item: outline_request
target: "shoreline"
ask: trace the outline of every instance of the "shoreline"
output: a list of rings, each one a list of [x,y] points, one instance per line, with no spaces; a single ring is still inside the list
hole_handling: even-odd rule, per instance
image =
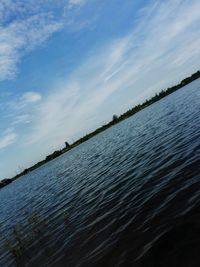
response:
[[[142,103],[135,106],[119,116],[113,115],[113,119],[111,121],[104,125],[98,128],[92,132],[82,137],[70,145],[66,142],[66,147],[60,150],[57,150],[52,153],[53,154],[47,155],[45,159],[28,168],[25,169],[20,173],[9,179],[9,183],[30,172],[42,166],[48,162],[67,152],[98,134],[102,132],[116,124],[132,116],[138,112],[140,111],[163,98],[187,85],[197,79],[200,78],[200,72],[199,70],[190,76],[184,79],[179,83],[178,84],[161,91],[157,93],[151,98]],[[0,188],[6,186],[8,183],[3,184]],[[0,183],[1,185],[1,180]]]

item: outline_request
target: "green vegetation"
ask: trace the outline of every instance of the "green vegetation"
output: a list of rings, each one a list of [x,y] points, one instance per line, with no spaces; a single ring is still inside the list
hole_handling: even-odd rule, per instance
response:
[[[21,225],[17,224],[13,226],[11,233],[8,239],[8,237],[5,238],[1,233],[1,238],[4,242],[4,247],[10,254],[13,257],[18,261],[23,257],[28,258],[29,250],[30,248],[33,249],[33,245],[35,241],[40,241],[43,236],[43,234],[48,226],[46,220],[41,217],[41,216],[34,212],[34,213],[26,215],[27,225],[28,223],[29,228],[25,234],[25,230]]]
[[[14,224],[9,232],[2,229],[2,225],[0,225],[0,237],[3,242],[4,250],[8,252],[14,261],[16,262],[17,266],[24,266],[33,256],[33,254],[40,252],[40,250],[45,248],[45,251],[50,257],[52,253],[51,248],[48,248],[47,244],[52,237],[55,233],[54,229],[55,223],[52,218],[48,220],[35,211],[31,213],[27,212],[24,213],[24,219],[22,224]],[[62,227],[64,233],[68,231],[70,226],[69,222],[69,218],[66,212],[64,211],[60,216],[59,227]]]
[[[200,71],[197,71],[197,72],[186,78],[176,85],[161,91],[159,94],[157,94],[150,99],[145,101],[143,104],[139,104],[121,115],[118,117],[117,115],[113,115],[113,119],[108,123],[100,127],[94,131],[84,136],[70,145],[66,142],[65,144],[65,148],[55,151],[51,154],[47,156],[44,160],[39,162],[33,166],[29,168],[26,169],[11,179],[13,179],[14,180],[23,175],[24,175],[41,166],[47,162],[59,156],[73,148],[77,146],[91,138],[101,132],[129,117],[133,115],[152,104],[158,101],[168,95],[172,93],[186,85],[199,78],[200,78]]]

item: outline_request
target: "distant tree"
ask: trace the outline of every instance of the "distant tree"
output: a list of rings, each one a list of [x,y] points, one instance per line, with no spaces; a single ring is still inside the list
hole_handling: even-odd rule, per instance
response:
[[[118,117],[115,113],[113,116],[113,121],[115,121],[119,118]]]
[[[44,160],[48,161],[53,159],[61,155],[63,153],[59,150],[54,151],[52,154],[51,154],[45,157],[47,158]]]

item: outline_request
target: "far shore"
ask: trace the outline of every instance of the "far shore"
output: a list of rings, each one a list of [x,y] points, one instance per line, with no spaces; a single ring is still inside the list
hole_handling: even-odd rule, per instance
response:
[[[113,115],[113,119],[111,121],[104,125],[98,128],[94,131],[84,136],[73,143],[74,144],[69,145],[66,141],[64,149],[54,151],[53,153],[49,155],[43,160],[30,167],[25,169],[21,172],[15,176],[9,179],[3,179],[0,183],[0,188],[5,186],[20,177],[38,168],[46,163],[67,152],[73,148],[77,146],[91,138],[107,129],[112,126],[132,116],[143,109],[158,101],[168,95],[174,92],[188,84],[199,78],[200,78],[200,71],[195,72],[195,73],[181,81],[180,83],[171,87],[161,91],[150,99],[147,100],[143,103],[135,106],[119,116]]]

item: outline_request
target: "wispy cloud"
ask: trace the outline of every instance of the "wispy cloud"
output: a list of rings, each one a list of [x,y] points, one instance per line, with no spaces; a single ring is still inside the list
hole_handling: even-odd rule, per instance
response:
[[[13,130],[14,131],[16,127],[31,123],[31,122],[35,116],[35,111],[37,108],[37,104],[42,100],[42,96],[40,93],[32,91],[28,91],[20,95],[15,96],[13,100],[8,100],[8,102],[0,103],[0,109],[1,113],[0,116],[1,120],[1,124],[6,125],[9,127],[11,126]],[[3,111],[6,110],[6,112]]]
[[[69,0],[68,4],[68,8],[71,8],[75,6],[81,6],[87,3],[89,1],[87,0]]]
[[[126,34],[116,33],[90,46],[87,56],[84,61],[77,66],[73,65],[73,69],[68,75],[52,87],[49,84],[49,89],[43,94],[28,89],[26,93],[16,94],[16,99],[9,102],[7,113],[8,127],[14,127],[11,132],[4,133],[0,139],[0,147],[4,147],[16,141],[17,135],[22,142],[17,144],[36,151],[34,156],[47,153],[57,148],[67,140],[71,142],[111,119],[113,113],[121,113],[132,106],[150,97],[156,92],[177,82],[186,76],[199,69],[200,55],[200,13],[200,0],[167,0],[165,1],[151,1],[134,16],[134,22],[130,21],[129,32],[127,28]],[[22,6],[13,4],[20,1],[3,0],[0,4],[0,18],[3,22],[0,31],[0,80],[11,78],[16,75],[19,63],[24,54],[34,49],[47,40],[51,35],[64,27],[71,27],[78,25],[76,28],[80,30],[87,18],[91,21],[95,16],[95,12],[92,18],[85,16],[83,20],[78,19],[80,8],[87,7],[90,1],[73,0],[67,1],[61,0],[56,2],[61,4],[63,19],[59,19],[52,14],[50,4],[55,0],[44,1],[49,3],[49,7],[44,9],[34,6],[35,0],[23,1],[32,5],[24,8],[29,14],[21,10]],[[1,12],[1,4],[13,3],[12,14],[23,14],[18,20],[12,20],[9,14]],[[100,25],[96,30],[102,31],[102,17],[98,14],[96,23]],[[77,34],[77,40],[84,35]],[[92,42],[92,37],[87,43]],[[24,127],[25,131],[20,130]]]
[[[92,128],[98,125],[97,120],[102,122],[110,119],[112,114],[106,114],[106,111],[112,112],[112,108],[110,105],[115,98],[113,109],[121,111],[149,97],[164,86],[170,85],[179,79],[189,74],[199,66],[200,53],[198,48],[200,43],[200,31],[198,26],[200,21],[200,16],[196,10],[200,10],[200,1],[171,1],[171,0],[147,6],[138,18],[138,26],[126,36],[111,41],[93,53],[90,58],[75,71],[68,80],[63,82],[64,85],[51,93],[47,99],[44,99],[41,105],[38,109],[37,119],[28,138],[30,143],[36,143],[42,140],[51,140],[51,144],[58,145],[67,138],[78,137],[88,131],[88,124]],[[115,100],[122,98],[127,93],[126,102],[119,103]],[[179,73],[180,66],[185,70]],[[193,59],[193,65],[187,64]]]
[[[18,95],[14,97],[16,98],[12,100],[7,103],[9,110],[14,110],[15,113],[14,113],[16,116],[16,111],[23,112],[24,112],[24,110],[28,108],[30,110],[37,102],[41,101],[42,97],[42,95],[40,93],[32,91],[27,91],[29,92],[26,92],[21,95]]]
[[[15,142],[17,139],[17,134],[11,130],[9,128],[9,131],[5,131],[3,135],[0,136],[0,149],[6,148],[8,146],[14,143],[15,143]]]
[[[20,124],[27,124],[31,123],[31,118],[30,114],[22,114],[20,115],[14,116],[12,121],[11,124],[12,125],[14,126]]]
[[[66,8],[71,9],[77,9],[84,5],[88,1],[84,0],[71,0],[67,1],[63,0],[56,1],[48,0],[46,1],[38,0],[36,5],[35,0],[20,0],[15,1],[11,0],[1,0],[0,5],[0,81],[15,78],[18,71],[18,66],[24,55],[33,50],[50,38],[55,33],[67,25],[72,28],[72,23],[70,15],[72,11],[68,10],[67,16],[63,15]],[[76,30],[82,27],[84,23],[79,22],[82,26],[78,28],[76,24]]]
[[[29,103],[34,103],[40,101],[42,98],[41,94],[40,94],[36,92],[27,92],[23,94],[21,98],[23,100],[21,101],[28,104]]]
[[[12,78],[16,75],[17,69],[17,65],[20,61],[22,56],[29,51],[33,49],[48,39],[54,32],[58,30],[62,27],[62,23],[53,20],[50,14],[38,14],[40,15],[35,15],[26,19],[18,20],[11,23],[6,26],[0,26],[0,81],[3,80]]]

